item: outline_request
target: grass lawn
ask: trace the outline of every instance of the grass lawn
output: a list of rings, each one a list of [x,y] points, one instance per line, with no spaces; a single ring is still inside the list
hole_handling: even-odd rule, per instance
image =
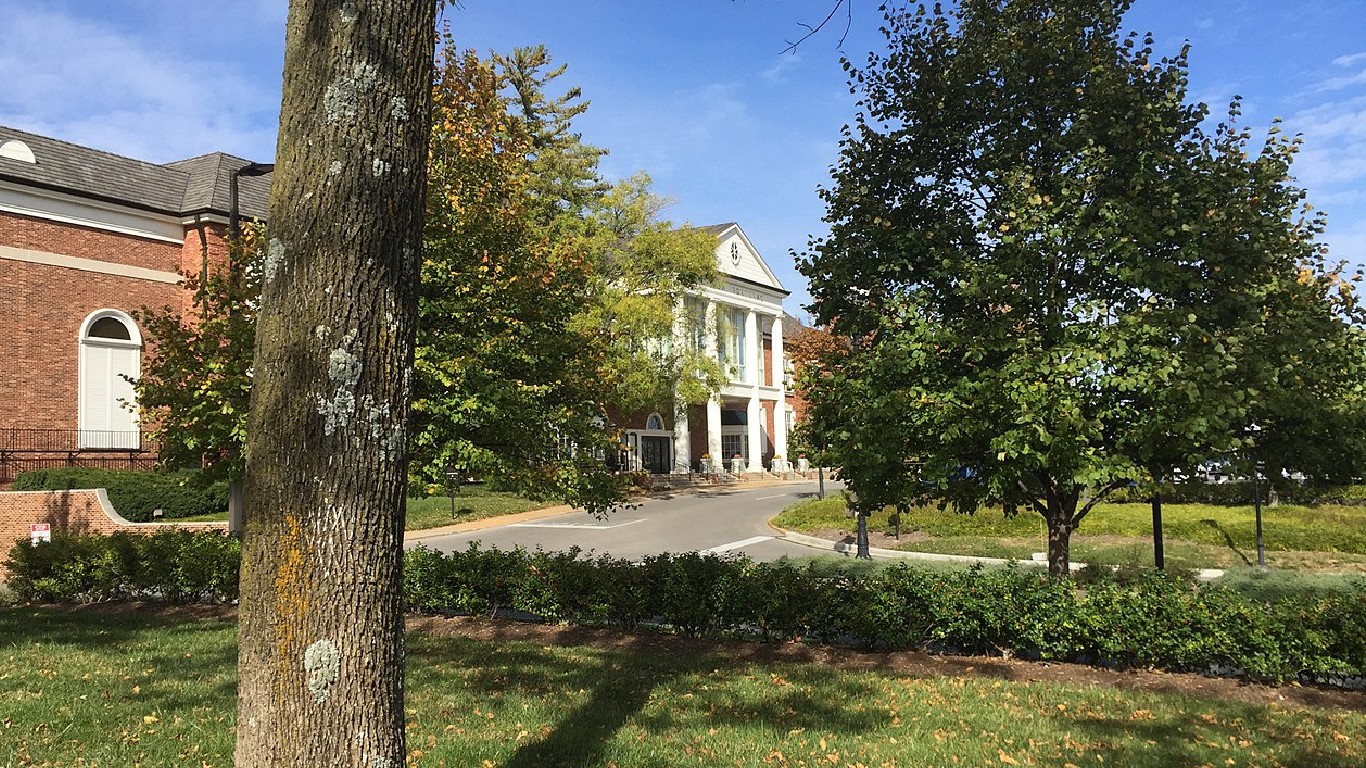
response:
[[[1297,570],[1340,572],[1366,572],[1366,507],[1330,505],[1311,507],[1283,505],[1263,509],[1264,539],[1269,566]],[[973,515],[959,515],[930,506],[912,508],[901,520],[901,533],[913,539],[899,546],[906,550],[1023,559],[1046,548],[1046,528],[1040,516],[1026,510],[1007,520],[998,509],[984,509]],[[1175,567],[1240,567],[1255,562],[1255,532],[1253,507],[1226,507],[1191,504],[1165,504],[1163,509],[1165,553],[1168,563]],[[1072,560],[1111,565],[1152,562],[1151,511],[1147,504],[1100,504],[1084,520],[1072,540]],[[823,501],[804,501],[789,508],[773,520],[777,526],[802,531],[850,527],[841,497],[830,497]],[[890,532],[887,509],[870,517],[870,528]]]
[[[556,505],[553,501],[532,501],[508,492],[493,491],[482,485],[463,486],[454,498],[441,496],[422,499],[407,499],[406,530],[419,530],[444,526],[462,522],[519,513]],[[452,505],[457,512],[452,516]]]
[[[552,506],[557,502],[539,502],[529,500],[512,493],[489,490],[483,486],[463,486],[454,499],[455,515],[452,514],[452,498],[444,496],[420,499],[407,498],[406,521],[406,530],[420,530],[445,526],[457,523],[518,513]],[[182,518],[174,522],[210,522],[226,520],[226,513],[216,515]]]
[[[862,670],[788,661],[758,661],[733,653],[670,648],[663,642],[567,647],[516,639],[444,637],[410,632],[407,712],[410,765],[538,768],[542,766],[865,766],[1035,765],[1159,767],[1212,765],[1355,767],[1366,763],[1366,714],[1339,709],[1312,709],[1229,696],[1002,679],[987,659],[957,675],[904,675],[891,666]],[[196,766],[214,768],[230,765],[235,714],[235,623],[224,619],[180,620],[106,610],[0,609],[0,766]]]

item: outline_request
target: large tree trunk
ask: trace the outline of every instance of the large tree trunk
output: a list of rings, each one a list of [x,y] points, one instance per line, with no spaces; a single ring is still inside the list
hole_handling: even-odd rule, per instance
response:
[[[1050,575],[1056,578],[1066,576],[1070,573],[1070,536],[1075,528],[1074,518],[1078,499],[1077,492],[1047,499],[1047,511],[1044,516],[1047,524],[1048,534],[1048,565]]]
[[[265,289],[258,327],[247,468],[247,514],[241,586],[238,731],[235,764],[241,768],[318,765],[397,768],[405,763],[401,591],[405,431],[411,383],[435,19],[434,0],[292,0],[288,23],[281,122],[271,200]]]

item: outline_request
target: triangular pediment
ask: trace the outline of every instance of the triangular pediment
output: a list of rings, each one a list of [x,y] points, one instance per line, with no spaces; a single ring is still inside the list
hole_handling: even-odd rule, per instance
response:
[[[723,274],[750,283],[769,287],[779,291],[786,292],[782,285],[738,224],[730,223],[701,228],[715,235],[718,241],[716,251],[718,270]]]

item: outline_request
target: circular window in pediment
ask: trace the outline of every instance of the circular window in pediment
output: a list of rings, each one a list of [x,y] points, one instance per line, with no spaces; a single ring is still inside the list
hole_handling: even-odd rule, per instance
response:
[[[737,244],[732,241],[730,248],[730,258],[734,266],[738,266],[740,262],[740,252]]]

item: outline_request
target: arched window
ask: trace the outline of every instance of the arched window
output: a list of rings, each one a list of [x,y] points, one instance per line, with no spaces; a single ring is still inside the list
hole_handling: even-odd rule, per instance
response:
[[[663,430],[664,426],[662,418],[659,413],[652,413],[647,417],[646,424],[646,430]]]
[[[99,310],[89,315],[81,325],[79,344],[79,372],[78,411],[79,447],[87,449],[136,449],[140,447],[140,433],[135,406],[135,392],[129,379],[136,379],[140,374],[141,338],[135,322],[127,314],[114,310]]]

